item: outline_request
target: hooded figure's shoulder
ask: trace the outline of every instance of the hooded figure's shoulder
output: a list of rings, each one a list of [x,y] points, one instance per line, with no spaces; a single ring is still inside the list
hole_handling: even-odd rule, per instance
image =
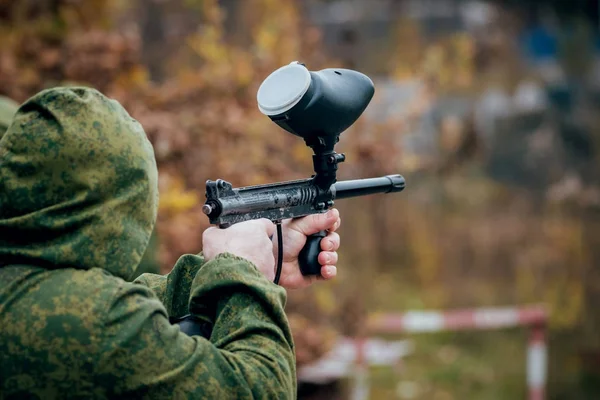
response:
[[[121,297],[134,291],[138,295],[129,297],[138,301],[143,307],[158,310],[162,308],[159,301],[148,288],[124,281],[99,268],[84,270],[69,268],[52,270],[36,267],[10,266],[0,268],[0,340],[0,374],[0,392],[17,394],[26,389],[27,394],[39,391],[46,396],[54,390],[61,394],[68,387],[75,391],[72,398],[105,398],[102,393],[91,394],[90,390],[98,370],[98,362],[107,347],[106,330],[110,329],[105,318]],[[120,314],[125,318],[120,322],[125,326],[130,325],[126,314]],[[145,303],[152,304],[149,308]],[[29,381],[30,385],[23,384]]]
[[[44,268],[23,266],[9,266],[0,268],[0,322],[5,327],[0,336],[8,335],[18,338],[35,340],[38,346],[43,346],[43,338],[49,340],[46,344],[50,347],[55,346],[57,341],[66,343],[80,340],[92,346],[96,340],[101,340],[101,334],[105,326],[105,319],[114,303],[125,293],[134,292],[149,300],[158,302],[151,290],[141,285],[130,283],[112,275],[103,269],[95,268],[84,270],[69,268],[50,270]]]

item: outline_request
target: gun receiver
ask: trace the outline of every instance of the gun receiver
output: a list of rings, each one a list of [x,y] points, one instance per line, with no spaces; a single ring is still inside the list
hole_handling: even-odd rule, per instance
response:
[[[278,232],[281,233],[279,224],[283,219],[294,218],[325,212],[333,206],[335,200],[380,193],[401,192],[405,186],[405,179],[400,175],[391,175],[374,178],[351,180],[337,182],[336,176],[338,164],[345,161],[345,155],[336,153],[333,148],[339,140],[339,135],[356,121],[370,102],[374,93],[374,84],[367,76],[356,71],[341,69],[327,69],[315,72],[309,70],[302,64],[294,62],[275,71],[261,84],[257,96],[260,111],[281,127],[294,135],[302,137],[313,152],[313,167],[316,175],[307,179],[236,188],[223,179],[206,181],[206,201],[202,209],[212,223],[224,229],[236,223],[255,219],[266,218],[278,224]],[[302,275],[320,275],[321,266],[317,259],[321,250],[320,241],[328,233],[320,232],[309,237],[298,258]],[[280,253],[276,278],[278,283],[281,261]]]

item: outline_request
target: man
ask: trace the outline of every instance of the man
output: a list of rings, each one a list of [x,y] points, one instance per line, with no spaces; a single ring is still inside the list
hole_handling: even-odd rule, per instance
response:
[[[286,399],[295,397],[296,381],[292,338],[283,309],[286,297],[284,288],[273,284],[275,261],[271,237],[276,229],[268,220],[248,221],[225,229],[209,228],[203,235],[203,254],[182,256],[168,276],[145,274],[132,283],[126,281],[134,272],[143,254],[155,223],[158,197],[156,166],[152,148],[141,127],[118,103],[89,88],[57,88],[41,92],[21,105],[0,144],[0,369],[0,398],[5,399]],[[281,285],[290,288],[304,287],[313,282],[298,272],[297,256],[308,235],[324,229],[331,232],[323,241],[319,259],[325,280],[335,276],[339,238],[335,232],[340,223],[337,210],[284,223],[284,255]],[[210,340],[182,333],[179,327],[168,322],[189,313],[213,327]]]

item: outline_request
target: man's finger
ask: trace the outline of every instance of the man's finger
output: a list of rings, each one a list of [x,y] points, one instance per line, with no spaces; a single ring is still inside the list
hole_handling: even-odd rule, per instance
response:
[[[326,251],[335,251],[339,249],[340,245],[340,235],[335,232],[330,232],[321,242],[321,250]]]
[[[256,220],[263,224],[266,230],[268,236],[272,239],[274,236],[276,230],[276,226],[271,220],[264,218],[260,218],[262,219]]]
[[[326,213],[310,215],[293,221],[290,224],[290,228],[300,232],[307,236],[314,234],[320,231],[331,229],[339,218],[339,211],[336,209],[331,209]]]
[[[338,218],[338,219],[334,224],[333,228],[329,229],[330,232],[335,232],[338,228],[339,230],[339,228],[341,224],[341,218]]]
[[[336,267],[331,265],[326,265],[328,266],[323,266],[321,269],[321,274],[325,280],[334,278],[337,274],[337,269]]]
[[[336,265],[338,261],[338,256],[337,252],[333,251],[332,252],[325,251],[321,252],[320,252],[318,256],[318,260],[321,265]]]

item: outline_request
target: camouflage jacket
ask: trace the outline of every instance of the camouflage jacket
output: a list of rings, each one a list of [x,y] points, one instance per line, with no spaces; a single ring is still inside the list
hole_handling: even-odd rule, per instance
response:
[[[283,399],[295,397],[296,383],[293,342],[284,310],[285,291],[264,278],[250,262],[227,253],[205,263],[201,255],[183,255],[169,275],[143,274],[133,282],[126,282],[134,275],[155,224],[158,198],[157,173],[153,150],[141,126],[118,104],[90,88],[56,88],[41,92],[21,105],[0,144],[0,399]],[[211,340],[185,334],[168,320],[189,313],[213,325]]]

